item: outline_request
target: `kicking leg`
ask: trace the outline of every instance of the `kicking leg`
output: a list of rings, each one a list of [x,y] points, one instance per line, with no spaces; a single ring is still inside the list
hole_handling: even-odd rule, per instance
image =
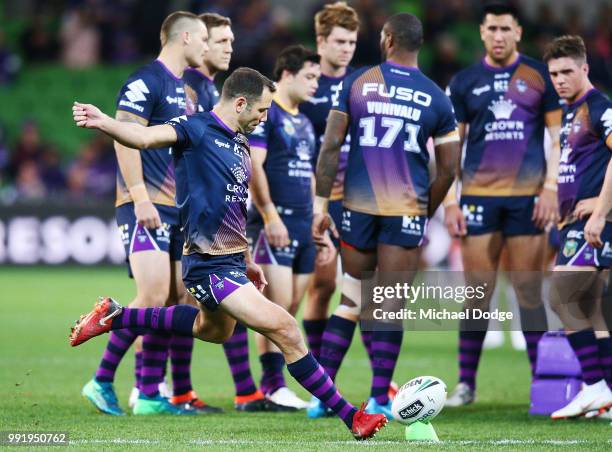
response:
[[[325,371],[307,350],[296,321],[287,311],[272,303],[256,290],[252,284],[247,284],[234,292],[222,301],[221,308],[235,318],[270,339],[283,353],[289,372],[302,386],[321,401],[338,415],[357,438],[362,439],[370,437],[387,422],[383,415],[367,415],[363,411],[359,411],[343,398]]]

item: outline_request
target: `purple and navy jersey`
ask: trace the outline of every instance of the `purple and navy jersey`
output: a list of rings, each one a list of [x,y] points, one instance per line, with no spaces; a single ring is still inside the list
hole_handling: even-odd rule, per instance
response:
[[[462,171],[462,194],[485,196],[528,196],[538,194],[545,178],[546,166],[544,146],[545,113],[561,108],[558,97],[551,82],[547,69],[544,64],[521,54],[516,62],[508,67],[500,68],[491,67],[484,60],[460,72],[451,81],[448,89],[458,123],[466,123],[469,127],[466,139],[466,148]]]
[[[248,185],[251,174],[251,163],[247,138],[242,135],[235,133],[212,112],[204,112],[189,116],[181,116],[168,122],[177,132],[177,143],[172,148],[176,166],[177,186],[176,199],[180,214],[180,223],[185,236],[183,254],[193,254],[226,255],[245,251],[248,245],[245,231],[247,209]]]
[[[577,202],[583,199],[599,196],[604,180],[607,167],[610,157],[610,150],[606,143],[612,132],[612,101],[599,91],[592,89],[577,101],[564,107],[561,134],[561,153],[558,178],[558,196],[561,224],[567,224],[577,220],[571,217]]]
[[[196,109],[192,99],[186,96],[183,80],[174,76],[161,61],[155,60],[132,74],[120,91],[117,100],[117,110],[124,111],[143,119],[151,126],[162,124],[174,117],[194,113]],[[170,148],[166,147],[147,151],[141,153],[142,167],[144,182],[151,201],[156,204],[175,206],[175,175],[173,161]],[[118,170],[117,179],[117,193],[116,206],[131,202],[132,200],[120,170]]]
[[[416,68],[386,62],[376,66],[355,71],[346,78],[332,109],[349,115],[349,133],[352,137],[344,188],[344,207],[357,212],[384,216],[427,215],[429,196],[430,177],[428,168],[429,154],[426,144],[430,137],[441,139],[457,139],[457,127],[449,99],[434,83]]]
[[[275,205],[301,212],[312,212],[312,184],[314,164],[315,138],[313,127],[310,121],[304,114],[297,112],[290,112],[275,100],[269,109],[267,121],[259,125],[248,138],[251,148],[265,148],[267,151],[264,169],[268,182],[271,199]],[[251,152],[258,152],[254,149]]]
[[[345,75],[341,77],[329,77],[322,74],[318,82],[318,88],[315,94],[309,101],[305,102],[300,105],[300,111],[306,115],[313,124],[315,135],[316,145],[314,161],[316,168],[316,163],[318,159],[319,150],[323,140],[329,112],[332,106],[332,100],[334,96],[337,96],[341,83],[354,69],[349,66]],[[343,199],[344,179],[350,146],[350,135],[347,134],[345,141],[342,146],[339,157],[337,173],[334,181],[330,198],[332,200],[338,200]]]
[[[194,68],[189,68],[184,71],[183,78],[185,85],[185,90],[189,93],[189,97],[193,99],[196,105],[198,105],[198,112],[206,112],[211,111],[218,101],[220,96],[213,80],[208,77],[200,71]]]

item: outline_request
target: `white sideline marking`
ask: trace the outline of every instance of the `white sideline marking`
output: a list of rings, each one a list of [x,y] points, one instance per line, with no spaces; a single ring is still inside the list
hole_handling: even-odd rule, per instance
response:
[[[384,441],[374,441],[358,442],[353,440],[337,441],[303,441],[273,440],[242,440],[238,439],[228,440],[212,440],[189,440],[185,443],[192,445],[244,445],[248,446],[263,445],[306,445],[319,446],[348,445],[368,447],[374,446],[395,445],[405,445],[406,441],[401,440],[395,441],[388,440]],[[455,440],[435,442],[422,442],[423,445],[434,444],[441,446],[463,445],[467,446],[472,445],[476,446],[481,445],[497,446],[516,445],[543,445],[566,446],[595,443],[595,441],[583,440],[531,440],[509,439],[500,439],[498,440]],[[112,439],[96,439],[70,440],[70,444],[123,444],[146,445],[158,445],[166,443],[176,443],[174,441],[118,438]],[[612,445],[612,439],[605,441]]]

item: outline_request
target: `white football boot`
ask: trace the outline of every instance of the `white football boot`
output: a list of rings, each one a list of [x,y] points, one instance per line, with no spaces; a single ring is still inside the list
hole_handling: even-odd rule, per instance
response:
[[[300,409],[305,409],[309,406],[308,402],[301,399],[291,390],[287,387],[281,387],[272,393],[266,396],[270,400],[278,405]]]
[[[167,379],[163,378],[165,379],[158,385],[158,389],[161,396],[170,399],[173,395],[173,394],[168,384]],[[130,393],[128,404],[129,407],[132,408],[134,407],[139,396],[139,390],[137,387],[133,387]]]
[[[485,337],[483,341],[483,349],[487,350],[502,347],[505,341],[504,332],[500,330],[489,329],[486,333]]]
[[[590,385],[584,384],[581,390],[568,405],[552,413],[551,418],[555,420],[571,418],[584,415],[588,412],[608,408],[612,406],[612,392],[608,387],[604,379]]]
[[[452,393],[445,402],[445,407],[458,407],[468,405],[475,402],[476,398],[475,390],[473,390],[465,383],[459,382]]]
[[[130,393],[128,403],[129,408],[133,409],[139,396],[139,390],[137,387],[133,387]]]

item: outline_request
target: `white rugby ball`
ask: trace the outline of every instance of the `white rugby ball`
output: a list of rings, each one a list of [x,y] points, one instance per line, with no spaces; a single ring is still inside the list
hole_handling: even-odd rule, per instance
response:
[[[447,394],[446,384],[438,378],[431,376],[422,376],[413,379],[403,385],[397,393],[392,405],[392,410],[394,418],[399,422],[403,424],[411,424],[418,421],[423,422],[429,422],[439,414],[444,406]]]

